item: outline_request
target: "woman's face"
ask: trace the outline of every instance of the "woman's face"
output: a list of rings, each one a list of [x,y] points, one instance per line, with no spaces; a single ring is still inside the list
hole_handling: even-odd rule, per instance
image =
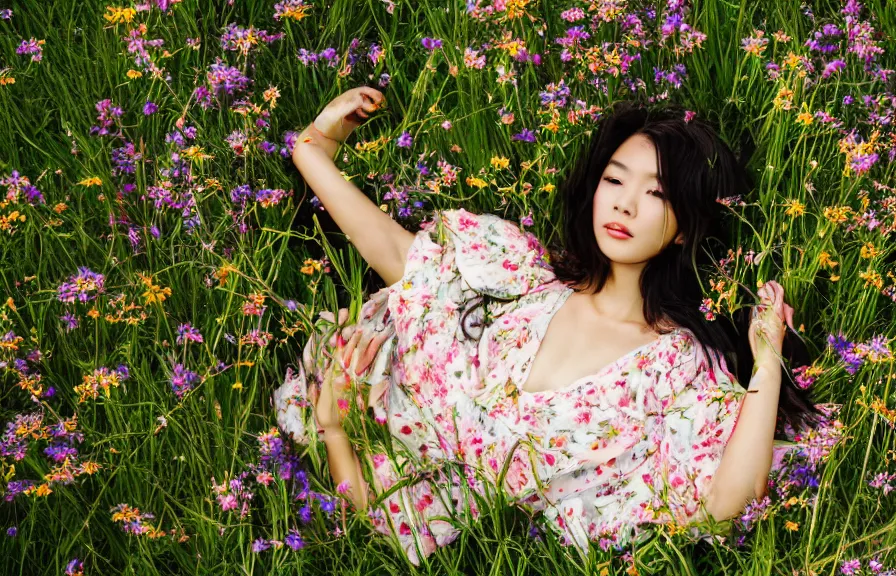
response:
[[[601,177],[594,197],[593,208],[594,233],[600,249],[611,261],[623,264],[633,264],[646,262],[661,252],[672,240],[681,243],[683,238],[677,238],[678,226],[675,216],[657,178],[658,170],[655,147],[650,138],[642,134],[636,134],[627,139],[613,154]],[[612,222],[620,223],[632,234],[623,238],[609,231],[605,226]]]

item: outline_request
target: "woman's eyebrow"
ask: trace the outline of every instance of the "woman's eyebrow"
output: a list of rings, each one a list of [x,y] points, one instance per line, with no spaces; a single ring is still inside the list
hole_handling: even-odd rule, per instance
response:
[[[613,165],[618,167],[622,170],[628,172],[629,170],[627,166],[620,162],[616,160],[610,159],[607,165]],[[656,172],[647,174],[647,177],[653,178],[657,178],[658,176]]]

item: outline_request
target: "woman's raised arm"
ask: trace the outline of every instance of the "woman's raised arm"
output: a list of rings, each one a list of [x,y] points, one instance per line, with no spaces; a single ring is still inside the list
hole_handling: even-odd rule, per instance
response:
[[[292,153],[293,162],[342,232],[346,235],[368,264],[390,285],[398,281],[403,276],[406,257],[414,236],[382,211],[353,184],[345,180],[332,160],[339,146],[367,115],[378,108],[383,99],[382,94],[372,88],[360,87],[345,92],[329,103],[316,119],[300,135]]]

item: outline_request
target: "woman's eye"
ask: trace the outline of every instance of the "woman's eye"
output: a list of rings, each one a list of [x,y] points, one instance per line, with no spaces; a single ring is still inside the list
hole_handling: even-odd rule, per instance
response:
[[[648,192],[660,198],[666,198],[662,191],[658,190],[652,190]],[[606,177],[605,176],[604,180],[612,184],[620,184],[618,180],[614,178]]]

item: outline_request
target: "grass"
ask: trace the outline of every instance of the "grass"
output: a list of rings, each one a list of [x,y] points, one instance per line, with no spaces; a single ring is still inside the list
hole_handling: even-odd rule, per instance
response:
[[[0,174],[8,195],[0,207],[0,275],[2,279],[0,420],[4,425],[0,456],[0,571],[5,574],[243,574],[251,573],[440,574],[870,574],[893,570],[896,522],[893,365],[888,341],[895,333],[893,105],[892,54],[896,12],[887,1],[866,2],[856,17],[878,33],[868,65],[845,34],[830,40],[836,51],[826,53],[804,44],[827,24],[846,25],[842,3],[694,1],[682,20],[707,36],[690,50],[674,50],[683,33],[664,38],[665,3],[631,2],[593,29],[563,19],[564,11],[587,2],[507,2],[504,11],[469,13],[462,2],[315,1],[275,19],[275,1],[149,3],[149,10],[88,0],[0,5],[0,76]],[[737,219],[726,276],[710,271],[707,297],[718,314],[752,302],[744,288],[774,277],[784,286],[806,339],[819,356],[809,377],[816,399],[843,407],[828,429],[806,440],[812,448],[786,477],[776,478],[770,500],[749,508],[724,537],[690,542],[685,533],[663,525],[634,551],[596,546],[585,560],[547,534],[531,537],[529,517],[497,500],[451,544],[414,569],[388,539],[371,535],[369,520],[341,510],[321,446],[269,455],[279,444],[270,397],[316,324],[319,311],[349,307],[353,316],[382,283],[337,230],[282,151],[332,97],[363,83],[382,90],[390,104],[342,147],[337,164],[370,198],[412,231],[434,209],[460,206],[518,221],[531,215],[531,231],[547,242],[557,237],[558,186],[593,125],[587,112],[569,121],[577,99],[593,112],[617,99],[672,100],[719,124],[723,138],[735,145],[747,133],[758,145],[749,165],[758,178],[750,196],[730,202]],[[563,60],[557,39],[575,24],[593,34],[580,45],[597,51]],[[282,36],[226,51],[221,35],[240,43],[231,23]],[[629,12],[642,18],[642,46],[627,45],[620,23]],[[239,90],[224,84],[203,104],[201,85],[213,91],[224,78],[208,79],[219,57]],[[603,41],[636,58],[618,75],[611,54],[598,51]],[[539,96],[560,84],[570,90],[567,103],[552,110]],[[680,63],[685,71],[656,83],[655,67],[669,73]],[[467,46],[487,57],[481,70],[464,51]],[[522,43],[541,63],[515,59]],[[249,185],[249,198],[234,202],[231,190]],[[405,130],[414,137],[410,149],[394,145]],[[442,48],[429,52],[421,39],[441,38]],[[514,139],[525,127],[535,132],[536,142]],[[825,66],[842,58],[843,65],[824,78]],[[222,484],[244,473],[242,486]],[[96,104],[109,99],[104,118]]]

